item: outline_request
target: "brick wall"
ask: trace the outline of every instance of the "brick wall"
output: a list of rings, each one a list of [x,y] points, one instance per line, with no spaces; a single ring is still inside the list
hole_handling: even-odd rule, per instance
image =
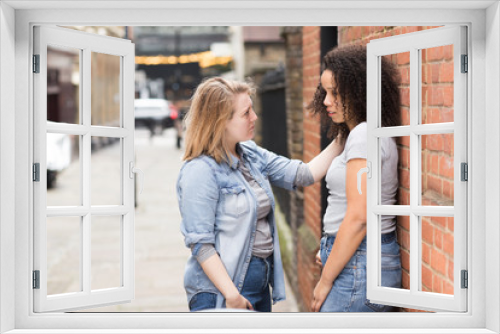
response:
[[[288,26],[281,29],[281,33],[285,41],[286,56],[285,67],[285,89],[286,101],[288,150],[292,159],[302,159],[303,153],[303,107],[302,82],[303,78],[302,59],[302,27],[298,26]],[[295,295],[299,296],[297,271],[298,273],[297,261],[298,230],[304,219],[303,210],[304,205],[303,203],[304,195],[303,188],[299,187],[296,191],[290,193],[290,220],[291,244],[287,249],[282,251],[284,266],[290,283]],[[290,254],[286,254],[286,250],[290,250]],[[280,230],[281,235],[284,230]]]
[[[453,293],[453,219],[444,217],[427,217],[422,220],[422,278],[423,290],[441,293]],[[422,51],[422,113],[423,123],[453,122],[453,47],[440,47]],[[453,135],[434,135],[422,137],[422,205],[453,205]],[[311,100],[318,83],[320,74],[319,43],[319,27],[303,27],[304,74],[303,87],[304,104]],[[434,27],[392,27],[375,26],[371,27],[338,27],[338,45],[355,44],[366,45],[370,40],[429,29]],[[304,307],[308,308],[313,289],[319,275],[313,264],[311,247],[299,247],[298,264],[300,289],[305,303]],[[306,188],[304,198],[304,210],[305,222],[315,238],[320,239],[320,186]],[[409,137],[397,138],[399,158],[399,183],[398,202],[402,205],[409,204]],[[303,126],[304,130],[304,160],[309,161],[320,151],[320,129],[319,120],[310,117],[305,110]],[[409,53],[390,56],[400,71],[402,80],[400,88],[402,99],[401,111],[403,124],[409,124]],[[397,232],[402,251],[403,281],[403,289],[409,289],[409,217],[398,217]]]
[[[321,192],[320,183],[317,183],[304,189],[304,224],[300,227],[297,248],[298,273],[298,281],[301,299],[299,298],[302,310],[308,310],[311,303],[312,292],[320,274],[319,268],[315,264],[314,258],[319,245],[319,241],[321,234]],[[312,117],[305,107],[312,99],[320,78],[320,27],[303,27],[303,113],[303,140],[304,146],[302,159],[307,162],[316,156],[320,151],[321,146],[320,141],[320,123],[318,117]]]

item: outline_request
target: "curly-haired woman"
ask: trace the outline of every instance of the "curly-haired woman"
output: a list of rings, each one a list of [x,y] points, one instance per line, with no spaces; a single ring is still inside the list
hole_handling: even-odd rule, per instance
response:
[[[316,262],[323,264],[321,277],[314,290],[311,307],[313,311],[332,312],[357,312],[390,311],[393,307],[371,303],[366,298],[366,225],[367,221],[366,198],[366,174],[362,180],[362,195],[357,192],[357,172],[366,166],[367,149],[366,98],[367,83],[366,78],[366,47],[358,46],[347,46],[336,48],[327,53],[323,59],[321,80],[309,109],[316,114],[321,114],[323,120],[329,121],[330,135],[345,142],[344,151],[334,159],[327,172],[326,183],[329,191],[327,208],[323,220],[323,236]],[[382,286],[399,288],[401,284],[401,274],[400,251],[396,238],[396,216],[382,216],[381,224],[382,260]],[[382,126],[400,126],[400,99],[398,86],[399,76],[397,70],[387,59],[382,58]],[[381,205],[395,204],[398,187],[397,167],[398,155],[396,144],[393,138],[380,138],[382,185],[381,183]]]

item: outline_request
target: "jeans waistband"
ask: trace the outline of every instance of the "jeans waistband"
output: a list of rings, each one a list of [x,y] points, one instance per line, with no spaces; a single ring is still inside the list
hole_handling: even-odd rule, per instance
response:
[[[382,243],[386,243],[392,241],[395,237],[396,239],[396,231],[392,231],[381,235],[381,241]],[[323,232],[323,237],[330,238],[332,237],[335,238],[337,234],[331,235],[324,233]],[[366,235],[362,242],[366,242]]]

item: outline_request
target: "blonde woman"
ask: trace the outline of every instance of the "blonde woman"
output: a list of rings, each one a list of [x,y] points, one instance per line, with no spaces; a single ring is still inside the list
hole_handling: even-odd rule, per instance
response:
[[[199,85],[193,97],[187,120],[185,162],[178,177],[177,190],[179,206],[182,217],[181,230],[184,236],[186,245],[192,252],[185,270],[184,282],[190,311],[218,308],[246,309],[267,312],[271,311],[271,304],[285,299],[284,275],[281,258],[277,229],[274,216],[274,200],[270,184],[292,190],[299,186],[306,186],[318,181],[324,176],[333,158],[340,154],[343,148],[334,141],[308,164],[277,155],[258,146],[252,141],[257,117],[253,109],[251,97],[254,91],[250,84],[216,78],[211,78]]]

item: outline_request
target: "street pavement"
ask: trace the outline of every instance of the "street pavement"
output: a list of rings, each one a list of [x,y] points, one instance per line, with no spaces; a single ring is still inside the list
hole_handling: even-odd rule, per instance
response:
[[[180,230],[180,216],[176,197],[175,184],[182,162],[182,151],[175,147],[176,133],[174,129],[165,130],[162,134],[150,138],[148,130],[137,129],[135,138],[136,166],[145,173],[143,194],[137,194],[137,206],[135,216],[135,299],[130,303],[84,310],[84,312],[187,312],[188,308],[183,283],[184,268],[190,251],[185,247]],[[68,231],[61,232],[55,223],[52,232],[52,250],[49,254],[49,292],[56,293],[78,291],[78,272],[74,262],[78,257],[79,244],[74,237],[68,238]],[[119,225],[109,218],[100,231],[94,230],[92,242],[92,286],[102,288],[115,286],[119,275],[119,236],[116,232]],[[93,183],[101,187],[114,189],[116,183],[114,172],[119,151],[119,145],[111,145],[92,153],[92,171]],[[77,162],[61,174],[56,187],[48,191],[48,205],[69,205],[78,200],[74,187],[78,187],[79,168]],[[273,305],[273,312],[294,312],[298,311],[295,299],[287,281],[287,300]],[[92,204],[112,204],[115,197],[92,191]],[[97,232],[105,238],[96,237]],[[101,175],[98,171],[107,171]]]

